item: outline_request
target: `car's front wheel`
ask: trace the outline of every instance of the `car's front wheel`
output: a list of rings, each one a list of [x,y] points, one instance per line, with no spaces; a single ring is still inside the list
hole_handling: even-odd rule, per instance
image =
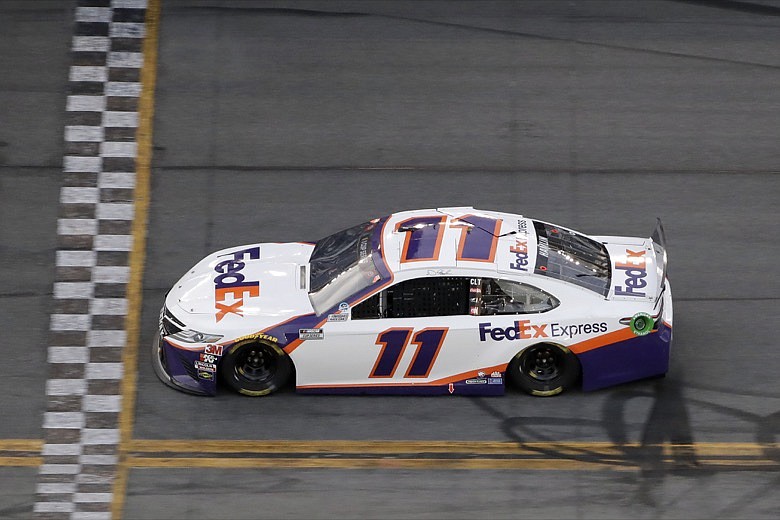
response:
[[[543,343],[528,347],[516,355],[508,365],[507,374],[512,383],[524,391],[535,396],[552,396],[558,394],[574,385],[579,379],[581,369],[579,361],[573,353],[564,347],[547,343]]]
[[[292,373],[293,365],[288,355],[278,345],[268,342],[251,339],[237,343],[223,359],[220,365],[220,373],[225,383],[238,392],[250,396],[264,396],[276,391],[286,383]]]

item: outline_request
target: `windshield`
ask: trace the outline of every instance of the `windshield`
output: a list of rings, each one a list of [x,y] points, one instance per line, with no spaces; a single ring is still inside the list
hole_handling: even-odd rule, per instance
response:
[[[610,283],[610,265],[608,253],[604,245],[583,235],[542,222],[534,221],[534,225],[538,240],[538,250],[535,273],[563,280],[591,290],[606,297],[609,293]]]
[[[315,311],[318,315],[346,300],[354,294],[370,286],[381,278],[374,261],[374,254],[372,246],[372,235],[379,221],[374,220],[337,233],[320,240],[316,244],[310,260],[310,298]]]

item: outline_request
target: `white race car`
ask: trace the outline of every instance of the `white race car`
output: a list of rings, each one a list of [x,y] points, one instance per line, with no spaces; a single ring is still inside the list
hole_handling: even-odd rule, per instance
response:
[[[160,379],[179,390],[214,396],[219,380],[240,393],[252,396],[268,395],[285,384],[294,373],[297,392],[336,393],[503,395],[506,380],[532,395],[552,396],[581,381],[585,391],[667,373],[672,336],[672,295],[666,272],[665,238],[659,221],[652,238],[584,235],[566,228],[512,214],[455,207],[401,212],[355,226],[313,243],[269,243],[246,245],[219,251],[203,259],[179,280],[166,296],[153,349],[153,364]]]

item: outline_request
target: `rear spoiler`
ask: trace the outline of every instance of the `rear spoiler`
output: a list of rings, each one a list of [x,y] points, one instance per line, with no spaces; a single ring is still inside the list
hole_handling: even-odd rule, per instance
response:
[[[666,237],[663,225],[661,219],[657,218],[656,226],[652,234],[651,239],[653,243],[652,246],[655,252],[656,264],[658,267],[659,287],[662,289],[665,287],[667,274],[667,264],[666,241]],[[660,290],[659,290],[659,299],[664,290]]]

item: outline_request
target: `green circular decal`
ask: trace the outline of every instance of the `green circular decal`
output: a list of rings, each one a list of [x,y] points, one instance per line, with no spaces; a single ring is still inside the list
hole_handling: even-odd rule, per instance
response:
[[[647,335],[653,329],[654,323],[652,318],[648,313],[641,312],[634,315],[630,323],[630,327],[633,333],[639,336]]]

